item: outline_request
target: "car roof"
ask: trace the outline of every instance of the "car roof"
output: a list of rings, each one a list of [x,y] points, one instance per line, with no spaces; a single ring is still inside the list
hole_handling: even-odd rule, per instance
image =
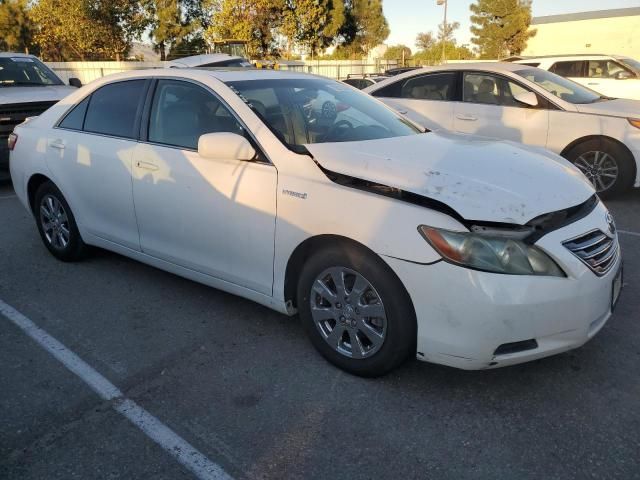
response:
[[[522,63],[541,60],[554,60],[558,61],[569,60],[567,61],[574,60],[597,59],[622,58],[625,58],[622,56],[613,55],[597,54],[571,54],[567,55],[550,55],[531,57],[526,57],[522,59],[516,61],[513,63]]]
[[[203,54],[180,58],[169,62],[169,65],[178,65],[186,67],[195,67],[200,65],[231,60],[245,60],[241,57],[222,53],[216,53],[214,54]]]
[[[180,77],[206,80],[208,78],[215,78],[223,82],[249,80],[292,79],[318,79],[334,81],[326,77],[301,72],[264,69],[246,69],[220,68],[215,70],[194,68],[164,68],[160,69],[131,70],[106,76],[96,81],[102,84],[120,80],[140,78],[165,77]]]
[[[0,52],[0,58],[10,58],[14,57],[33,58],[38,58],[34,56],[29,54],[14,52]]]

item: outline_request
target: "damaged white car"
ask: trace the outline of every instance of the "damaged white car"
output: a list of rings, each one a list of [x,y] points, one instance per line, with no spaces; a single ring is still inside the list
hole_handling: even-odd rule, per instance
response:
[[[410,357],[466,369],[482,369],[519,363],[578,347],[595,335],[607,321],[621,289],[622,260],[613,219],[583,174],[567,161],[552,153],[506,142],[481,140],[464,135],[424,132],[375,99],[341,83],[303,74],[267,71],[201,71],[176,69],[125,73],[92,82],[36,118],[17,127],[10,140],[12,177],[18,196],[33,215],[44,244],[55,257],[67,261],[82,258],[88,244],[102,247],[185,277],[253,300],[288,315],[298,313],[315,347],[332,363],[350,372],[370,376],[383,374]]]

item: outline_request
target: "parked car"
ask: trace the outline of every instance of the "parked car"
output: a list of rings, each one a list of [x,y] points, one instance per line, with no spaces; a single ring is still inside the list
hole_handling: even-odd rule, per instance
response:
[[[359,89],[363,89],[375,84],[388,78],[388,76],[381,74],[349,74],[343,82],[354,87]]]
[[[380,375],[410,357],[466,369],[483,369],[523,362],[578,347],[594,336],[609,318],[621,287],[621,252],[612,218],[585,177],[566,160],[545,150],[457,134],[426,132],[368,95],[333,80],[297,72],[164,70],[126,72],[93,82],[39,116],[18,126],[11,138],[11,172],[17,196],[34,217],[43,242],[54,256],[67,262],[81,258],[89,244],[102,247],[168,271],[247,298],[288,315],[298,314],[313,344],[331,363],[358,375]],[[320,121],[308,103],[319,97],[332,97],[338,113],[331,121]]]
[[[76,89],[65,85],[59,77],[35,56],[17,53],[0,52],[0,179],[8,178],[9,151],[7,145],[7,140],[14,127],[28,117],[38,115]],[[80,82],[76,79],[72,79],[72,83],[77,87]]]
[[[605,55],[570,55],[568,56],[538,57],[519,60],[514,62],[544,69],[579,83],[603,95],[614,98],[626,98],[640,100],[640,62],[629,57]]]
[[[570,160],[590,179],[601,196],[606,197],[620,193],[633,186],[640,187],[640,101],[611,99],[553,73],[526,65],[492,62],[488,63],[455,64],[412,71],[370,87],[365,90],[415,121],[429,128],[443,128],[457,132],[479,135],[520,142],[531,146],[544,147]]]
[[[253,66],[246,58],[220,53],[213,54],[204,54],[180,58],[167,63],[169,68],[222,68],[226,67],[237,68],[253,68]]]

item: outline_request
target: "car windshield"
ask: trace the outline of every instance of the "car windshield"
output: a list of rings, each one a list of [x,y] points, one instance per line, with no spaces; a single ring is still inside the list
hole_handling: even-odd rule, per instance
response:
[[[618,58],[617,60],[624,65],[628,67],[632,70],[637,74],[640,74],[640,62],[634,59],[625,57],[623,58]]]
[[[295,151],[304,151],[304,144],[369,140],[412,135],[422,133],[417,127],[371,97],[337,81],[311,78],[299,78],[297,79],[283,79],[232,81],[227,83],[258,115],[271,130],[290,148]]]
[[[17,86],[32,86],[55,85],[63,85],[62,81],[47,67],[40,61],[32,57],[5,57],[0,59],[0,87]]]
[[[536,84],[560,99],[575,104],[581,104],[594,103],[607,98],[597,93],[570,80],[550,72],[541,69],[533,68],[515,71],[514,73]]]

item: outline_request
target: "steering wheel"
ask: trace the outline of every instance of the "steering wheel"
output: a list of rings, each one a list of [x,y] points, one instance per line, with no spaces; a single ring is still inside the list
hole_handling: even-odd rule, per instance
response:
[[[326,139],[330,140],[337,132],[341,131],[337,137],[338,138],[342,138],[346,133],[354,128],[352,123],[346,120],[340,120],[333,125],[328,131],[325,136],[325,140]]]
[[[337,108],[335,104],[333,102],[329,101],[325,101],[322,106],[321,111],[321,117],[330,120],[334,120],[337,116]]]

